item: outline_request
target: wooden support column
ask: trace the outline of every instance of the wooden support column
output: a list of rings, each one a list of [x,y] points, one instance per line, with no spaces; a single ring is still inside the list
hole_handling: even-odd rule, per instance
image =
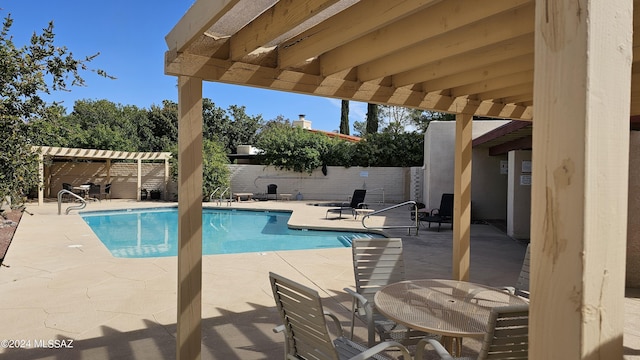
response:
[[[142,179],[141,180],[142,175],[142,172],[141,159],[138,159],[137,162],[137,201],[141,201]]]
[[[170,166],[169,159],[165,157],[164,164],[164,173],[163,200],[168,201],[169,199],[168,192],[169,188],[168,187],[170,175]]]
[[[176,347],[178,360],[201,359],[201,321],[202,259],[202,185],[203,181],[202,154],[202,131],[203,127],[202,108],[202,80],[197,78],[180,76],[178,81],[179,85],[179,133],[178,144],[179,148],[178,159],[178,213],[179,217],[178,228],[178,290],[177,341]]]
[[[41,151],[40,151],[38,155],[38,205],[43,207],[44,201],[44,156]]]
[[[111,159],[109,158],[107,159],[106,160],[106,170],[107,178],[106,182],[107,184],[111,183]]]
[[[597,1],[593,0],[536,1],[532,198],[531,253],[530,359],[623,359],[624,292],[628,185],[629,124],[632,47],[632,0]]]
[[[471,180],[472,158],[472,120],[473,116],[469,114],[456,114],[455,156],[454,187],[453,242],[453,280],[469,280],[470,255],[470,230],[471,208]]]

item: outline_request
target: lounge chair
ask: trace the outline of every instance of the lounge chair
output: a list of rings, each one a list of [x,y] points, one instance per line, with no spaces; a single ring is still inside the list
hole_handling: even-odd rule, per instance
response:
[[[487,329],[479,355],[477,360],[492,359],[528,359],[528,339],[529,305],[514,305],[510,306],[493,308],[488,322]],[[461,359],[452,357],[442,345],[441,343],[434,339],[424,339],[419,342],[417,346],[415,359],[423,359],[424,353],[427,345],[431,345],[442,360],[446,360]],[[467,357],[463,359],[471,359]]]
[[[432,209],[426,216],[419,216],[419,222],[428,222],[428,227],[430,228],[432,222],[438,223],[438,231],[440,231],[442,223],[451,223],[453,227],[453,222],[454,194],[444,193],[442,195],[440,204],[439,208]]]
[[[331,313],[323,310],[322,302],[317,291],[274,273],[270,273],[269,277],[276,305],[284,324],[274,328],[273,332],[284,332],[285,338],[285,359],[330,359],[334,360],[345,359],[366,359],[370,358],[381,359],[389,359],[379,353],[390,348],[399,349],[404,359],[412,359],[409,351],[402,345],[396,342],[383,342],[369,349],[344,337],[339,319]],[[332,340],[328,330],[325,316],[333,320],[338,336]]]
[[[328,218],[328,213],[336,213],[340,214],[338,218],[342,218],[342,212],[351,212],[355,219],[356,215],[355,209],[360,209],[369,207],[364,202],[366,193],[366,189],[358,189],[354,191],[350,203],[342,203],[341,207],[328,209],[324,218]]]
[[[352,257],[356,287],[355,291],[349,288],[343,289],[353,297],[352,314],[351,339],[353,339],[354,325],[356,316],[367,325],[368,333],[368,346],[372,346],[376,343],[375,338],[377,333],[381,341],[392,340],[397,341],[406,346],[415,344],[425,337],[434,335],[410,329],[386,318],[376,311],[374,303],[374,296],[379,289],[389,284],[406,280],[403,256],[402,238],[363,238],[352,240]]]
[[[274,195],[274,200],[278,201],[277,200],[277,185],[275,184],[269,184],[267,187],[266,199],[268,200],[269,199],[269,195]]]

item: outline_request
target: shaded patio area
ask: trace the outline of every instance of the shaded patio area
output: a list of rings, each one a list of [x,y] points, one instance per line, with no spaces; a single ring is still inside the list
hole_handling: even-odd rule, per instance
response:
[[[4,325],[0,330],[0,338],[31,341],[30,348],[0,350],[0,354],[16,359],[174,359],[176,352],[176,317],[177,309],[176,258],[114,259],[78,215],[57,216],[57,204],[44,203],[44,206],[27,208],[36,215],[24,217],[5,259],[6,267],[0,268],[0,291],[3,295],[0,312]],[[281,359],[283,352],[283,336],[270,331],[279,321],[268,280],[268,271],[276,272],[319,290],[326,307],[339,316],[346,330],[350,320],[350,297],[341,289],[354,284],[349,248],[313,250],[203,256],[203,316],[202,359]],[[526,245],[510,238],[492,225],[473,224],[471,231],[471,281],[496,286],[514,284],[519,272]],[[441,232],[422,228],[418,235],[407,235],[406,230],[388,230],[388,235],[403,237],[408,278],[452,278],[452,232],[446,224]],[[348,217],[342,220],[324,220],[326,209],[301,202],[268,202],[235,203],[232,208],[294,209],[290,224],[303,227],[335,227],[349,229],[361,227],[361,223]],[[628,360],[640,356],[640,332],[635,325],[640,322],[640,290],[629,290],[626,300],[625,353]],[[176,205],[172,203],[151,203],[115,200],[111,202],[91,203],[86,210]],[[372,224],[408,224],[410,211],[402,207],[374,220]],[[35,348],[35,341],[71,340],[73,348]],[[473,354],[480,342],[473,340],[464,340],[465,354]],[[362,341],[366,336],[365,326],[357,321],[356,338]]]

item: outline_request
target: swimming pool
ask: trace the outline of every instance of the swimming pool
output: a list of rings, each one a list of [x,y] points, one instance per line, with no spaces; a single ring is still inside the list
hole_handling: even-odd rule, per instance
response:
[[[262,211],[215,209],[203,209],[203,255],[292,250],[350,247],[352,238],[366,238],[383,237],[382,235],[369,233],[288,229],[287,223],[292,213],[281,211]],[[133,258],[177,256],[177,234],[178,222],[177,207],[161,208],[109,211],[80,212],[81,216],[114,257]]]

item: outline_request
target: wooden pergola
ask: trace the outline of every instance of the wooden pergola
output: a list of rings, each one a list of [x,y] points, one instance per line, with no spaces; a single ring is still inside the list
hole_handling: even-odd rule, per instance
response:
[[[212,81],[351,100],[456,113],[455,217],[454,226],[453,279],[468,279],[470,247],[471,132],[473,115],[533,121],[532,256],[530,355],[534,359],[622,359],[623,348],[624,285],[627,218],[629,130],[630,115],[640,115],[640,76],[633,65],[640,59],[633,36],[633,19],[639,17],[635,0],[496,0],[479,2],[472,0],[215,0],[197,0],[166,37],[165,73],[179,78],[179,202],[178,309],[177,358],[190,360],[200,357],[201,315],[202,81]]]
[[[103,160],[106,162],[107,174],[106,182],[111,182],[110,176],[111,160],[131,160],[137,162],[137,200],[140,201],[140,192],[142,185],[142,161],[155,161],[160,160],[164,162],[164,193],[166,194],[166,188],[169,181],[169,161],[171,157],[171,152],[133,152],[93,149],[72,148],[43,146],[33,146],[31,150],[39,155],[39,181],[41,185],[38,190],[38,202],[41,207],[44,202],[44,193],[47,185],[44,179],[44,158],[74,160]]]

